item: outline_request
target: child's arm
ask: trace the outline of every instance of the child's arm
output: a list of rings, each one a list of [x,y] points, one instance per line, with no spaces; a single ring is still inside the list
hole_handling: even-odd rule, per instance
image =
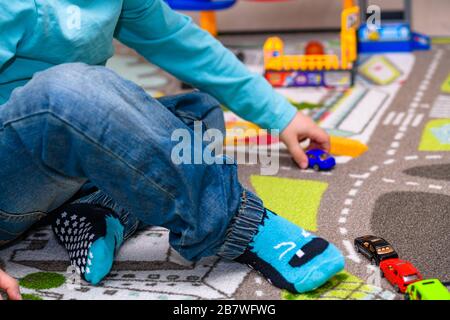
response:
[[[307,159],[298,144],[299,138],[310,138],[319,145],[326,149],[328,136],[320,129],[315,126],[308,118],[297,113],[296,109],[282,96],[274,91],[268,82],[261,76],[250,72],[237,58],[218,41],[208,33],[202,30],[192,22],[190,18],[172,10],[161,0],[124,0],[122,13],[119,19],[115,35],[120,41],[133,48],[150,61],[171,73],[180,79],[212,95],[225,105],[242,117],[257,124],[263,128],[283,130],[281,137],[288,147],[297,163],[303,167],[307,167]]]
[[[35,12],[35,6],[34,1],[27,0],[25,1],[6,2],[1,4],[0,13],[0,72],[2,71],[2,67],[11,59],[15,56],[15,51],[18,44],[28,32],[32,32],[32,27],[30,23],[33,20]]]
[[[10,276],[0,269],[0,290],[5,290],[10,300],[21,300],[21,296],[18,283],[17,282],[14,278],[10,277]],[[0,296],[0,300],[2,300],[1,294]]]
[[[170,9],[163,0],[124,0],[122,15],[119,20],[115,35],[119,40],[135,49],[147,59],[176,76],[181,80],[191,84],[205,92],[209,93],[242,117],[254,122],[264,128],[284,129],[294,116],[297,110],[283,97],[274,92],[269,84],[260,76],[249,72],[247,68],[228,50],[216,39],[193,23],[190,18]]]

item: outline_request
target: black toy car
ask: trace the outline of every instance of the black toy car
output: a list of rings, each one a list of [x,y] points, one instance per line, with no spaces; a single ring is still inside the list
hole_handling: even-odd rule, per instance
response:
[[[362,254],[370,260],[373,265],[378,265],[382,260],[394,258],[398,258],[398,254],[394,249],[385,239],[371,235],[367,235],[365,236],[359,237],[354,240],[354,245],[357,252]]]

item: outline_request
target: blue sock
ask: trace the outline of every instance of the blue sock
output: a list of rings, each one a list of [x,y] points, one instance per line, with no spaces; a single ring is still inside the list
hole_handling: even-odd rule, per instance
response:
[[[119,219],[114,212],[109,209],[95,205],[83,203],[66,205],[62,211],[55,216],[52,225],[54,231],[58,239],[65,247],[68,252],[71,264],[75,267],[84,280],[94,285],[99,283],[110,271],[112,267],[116,251],[123,242],[123,232],[124,228]]]
[[[321,286],[334,275],[343,269],[345,263],[344,258],[338,249],[332,244],[306,231],[285,219],[266,209],[264,218],[260,225],[257,233],[244,253],[234,261],[246,264],[262,274],[269,282],[278,287],[294,293],[301,293],[313,290]]]

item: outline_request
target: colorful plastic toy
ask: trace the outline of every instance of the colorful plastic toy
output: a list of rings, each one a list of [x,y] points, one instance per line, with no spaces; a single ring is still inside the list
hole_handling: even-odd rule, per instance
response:
[[[417,50],[429,50],[431,46],[431,41],[429,37],[425,35],[411,31],[409,24],[401,23],[387,23],[374,30],[373,30],[364,24],[359,28],[358,35],[359,42],[358,43],[358,51],[360,54],[369,53],[394,52],[409,52]]]
[[[396,289],[400,293],[405,293],[407,286],[415,282],[419,281],[423,279],[419,272],[410,262],[396,258],[384,260],[380,262],[380,268],[382,272],[382,276],[386,278]]]
[[[214,36],[217,36],[217,27],[215,11],[227,9],[235,4],[237,0],[170,0],[165,0],[171,8],[177,10],[196,11],[200,11],[200,26],[205,30],[209,32]]]
[[[392,52],[409,52],[417,50],[429,50],[431,47],[431,38],[423,34],[418,33],[411,30],[411,11],[412,5],[411,0],[404,0],[403,10],[399,12],[392,12],[384,10],[381,13],[381,25],[369,25],[362,23],[358,31],[358,51],[360,54],[369,53]],[[361,21],[368,21],[367,16],[365,12],[367,7],[367,0],[360,0],[359,5],[361,9]]]
[[[267,39],[264,45],[264,59],[265,77],[274,87],[294,87],[315,86],[338,87],[348,87],[353,85],[355,74],[355,64],[357,57],[357,39],[356,32],[359,22],[359,7],[354,5],[352,0],[345,0],[341,17],[341,55],[331,54],[317,54],[295,55],[285,55],[283,51],[284,45],[282,40],[277,37],[271,37]]]
[[[364,153],[368,150],[368,146],[364,144],[357,140],[349,138],[337,136],[330,136],[330,141],[331,145],[330,152],[332,155],[339,156],[349,156],[354,158],[358,157]]]
[[[365,235],[367,236],[358,237],[354,241],[355,250],[365,256],[370,260],[372,265],[379,265],[382,260],[398,258],[398,255],[392,246],[385,239],[371,235]]]
[[[405,300],[450,300],[450,294],[446,287],[437,279],[425,279],[427,280],[418,281],[411,284],[407,287],[405,295]]]
[[[325,53],[324,47],[323,44],[317,41],[311,41],[307,43],[305,47],[305,55],[324,55]]]
[[[335,159],[330,155],[324,151],[319,149],[312,149],[312,150],[305,151],[309,161],[309,162],[308,166],[316,171],[323,170],[331,170],[336,164]]]

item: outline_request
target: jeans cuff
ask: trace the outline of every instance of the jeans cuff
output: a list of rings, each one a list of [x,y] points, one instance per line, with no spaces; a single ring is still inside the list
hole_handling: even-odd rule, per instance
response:
[[[226,233],[225,241],[218,251],[217,255],[226,259],[233,260],[242,255],[254,238],[263,219],[265,210],[263,203],[257,196],[248,190],[243,190],[241,197],[241,203],[237,213],[232,219]]]
[[[96,205],[112,210],[119,218],[120,221],[124,227],[124,241],[128,238],[135,232],[138,227],[139,223],[138,219],[131,215],[128,210],[124,208],[119,205],[110,197],[100,190],[97,191],[76,200],[71,203],[84,203]]]

